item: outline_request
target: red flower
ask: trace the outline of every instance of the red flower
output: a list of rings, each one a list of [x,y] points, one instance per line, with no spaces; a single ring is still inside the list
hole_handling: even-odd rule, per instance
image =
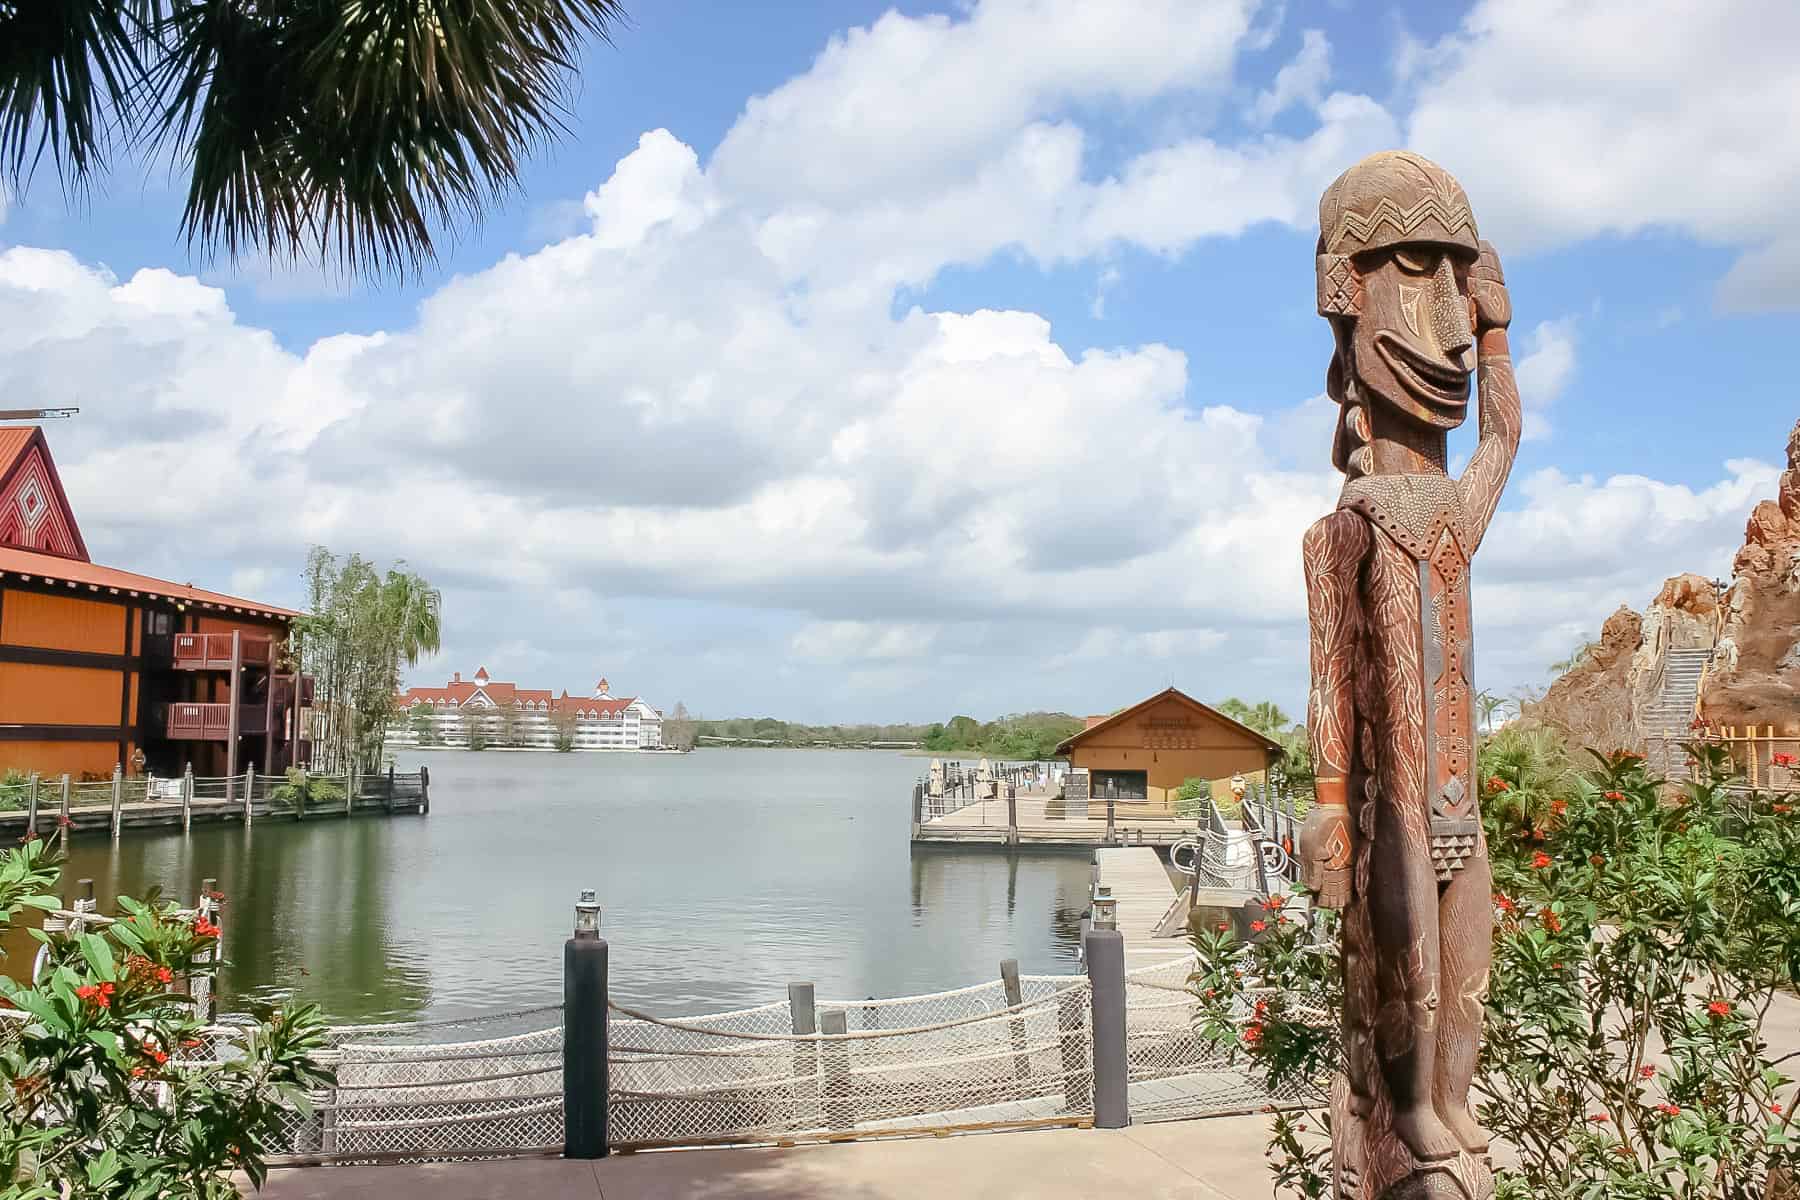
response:
[[[1593,1123],[1605,1123],[1610,1119],[1605,1113],[1597,1113],[1589,1115],[1588,1120]]]
[[[1616,790],[1609,790],[1603,793],[1605,799],[1613,801],[1623,801],[1625,798],[1624,794]]]
[[[1775,1115],[1783,1115],[1784,1111],[1785,1111],[1783,1106],[1779,1104],[1774,1104],[1770,1106],[1770,1112]]]
[[[1491,794],[1498,794],[1511,790],[1511,784],[1500,776],[1494,775],[1489,778],[1486,785],[1487,791]]]
[[[1551,969],[1560,971],[1563,967],[1562,962],[1553,962],[1551,965]]]
[[[1550,866],[1553,861],[1550,856],[1540,850],[1535,854],[1531,864],[1534,869],[1542,869]]]
[[[1285,906],[1285,896],[1280,894],[1274,894],[1269,897],[1263,902],[1263,906],[1266,911],[1279,911]]]
[[[1595,868],[1604,867],[1606,859],[1599,854],[1595,854],[1590,857],[1590,862]]]
[[[193,931],[196,936],[202,938],[218,938],[221,929],[203,916],[197,916],[193,925]]]
[[[1714,1000],[1707,1005],[1707,1010],[1710,1015],[1716,1018],[1722,1018],[1731,1016],[1735,1007],[1729,1002],[1721,1000]]]
[[[1225,932],[1228,928],[1228,924],[1224,922],[1219,922],[1215,927],[1218,932]]]
[[[1540,842],[1546,840],[1546,834],[1544,830],[1539,829],[1534,831],[1532,835],[1533,839]]]
[[[1266,923],[1259,919],[1251,922],[1250,927],[1252,931],[1258,933],[1263,932],[1266,928]]]
[[[1655,1076],[1657,1068],[1653,1065],[1647,1065],[1640,1067],[1639,1073],[1641,1078],[1648,1080]]]
[[[1517,912],[1517,903],[1506,895],[1499,893],[1494,893],[1494,905],[1502,912],[1508,914],[1513,914]]]
[[[155,972],[158,982],[166,985],[172,983],[174,977],[171,969],[167,967],[158,967]]]
[[[1787,753],[1777,753],[1772,756],[1772,762],[1776,765],[1786,767],[1791,767],[1795,765],[1797,760],[1795,755]]]
[[[1551,803],[1551,811],[1552,815],[1560,815],[1566,811],[1567,805],[1567,801],[1562,799],[1554,799]]]
[[[1777,802],[1772,804],[1772,809],[1775,813],[1784,814],[1791,812],[1793,808],[1791,804]]]
[[[1253,1024],[1246,1027],[1243,1032],[1243,1040],[1247,1046],[1255,1047],[1261,1042],[1263,1031],[1260,1025]]]
[[[1666,1116],[1673,1117],[1679,1115],[1681,1110],[1678,1106],[1671,1103],[1664,1103],[1656,1106],[1658,1111]]]
[[[1560,917],[1552,909],[1546,908],[1539,912],[1540,919],[1546,928],[1553,933],[1561,932],[1563,926]]]

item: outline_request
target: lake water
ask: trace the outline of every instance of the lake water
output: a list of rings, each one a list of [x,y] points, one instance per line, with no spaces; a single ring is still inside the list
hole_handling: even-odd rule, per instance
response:
[[[204,876],[216,876],[227,897],[223,1004],[298,990],[340,1021],[426,1019],[560,1001],[561,949],[581,887],[595,887],[603,906],[614,999],[666,1013],[699,1013],[781,999],[790,980],[813,980],[824,997],[892,996],[996,979],[1001,958],[1016,957],[1026,973],[1075,971],[1078,922],[1086,904],[1088,865],[1083,855],[909,848],[910,788],[928,760],[874,751],[707,750],[684,755],[401,752],[400,769],[430,765],[432,812],[424,817],[259,821],[248,832],[237,826],[198,827],[190,834],[127,834],[117,846],[92,833],[73,840],[63,891],[73,896],[75,878],[92,877],[105,912],[115,894],[141,895],[153,885],[188,902]],[[8,971],[27,970],[33,945],[16,931],[7,937]]]

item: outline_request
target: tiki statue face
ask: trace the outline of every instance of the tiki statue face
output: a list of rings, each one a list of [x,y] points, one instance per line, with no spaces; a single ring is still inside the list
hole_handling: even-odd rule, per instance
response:
[[[1357,163],[1332,184],[1321,201],[1321,233],[1317,261],[1320,312],[1332,320],[1338,345],[1328,390],[1343,403],[1346,382],[1355,381],[1357,402],[1436,430],[1454,429],[1465,419],[1474,361],[1474,313],[1468,276],[1480,250],[1473,216],[1460,185],[1438,166],[1410,152],[1384,152]]]

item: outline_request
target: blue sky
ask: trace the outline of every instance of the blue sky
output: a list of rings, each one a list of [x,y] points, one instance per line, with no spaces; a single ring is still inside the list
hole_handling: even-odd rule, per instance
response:
[[[1800,249],[1788,217],[1800,176],[1800,120],[1799,18],[1790,4],[1532,0],[1468,6],[1194,0],[1142,4],[1131,23],[1077,0],[888,6],[844,3],[641,5],[615,43],[586,53],[566,139],[532,160],[521,189],[477,227],[446,232],[444,257],[419,280],[347,283],[302,267],[195,262],[177,238],[180,186],[164,164],[124,163],[88,203],[71,206],[46,176],[0,217],[0,384],[17,403],[81,404],[82,417],[50,432],[84,532],[101,561],[293,602],[306,543],[406,559],[445,587],[446,648],[420,681],[485,664],[496,677],[585,690],[600,674],[664,707],[809,719],[927,719],[1044,707],[1104,711],[1172,681],[1210,699],[1237,691],[1301,708],[1305,671],[1297,537],[1333,497],[1322,386],[1330,335],[1311,307],[1317,192],[1363,152],[1408,143],[1455,171],[1507,267],[1529,426],[1500,520],[1477,566],[1478,668],[1485,686],[1529,687],[1619,603],[1642,605],[1667,573],[1726,570],[1752,502],[1768,494],[1795,417],[1782,334],[1800,298]]]

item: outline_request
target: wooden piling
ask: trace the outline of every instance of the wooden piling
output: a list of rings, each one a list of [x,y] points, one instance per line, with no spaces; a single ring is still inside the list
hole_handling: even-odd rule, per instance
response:
[[[429,775],[428,766],[421,764],[419,769],[420,779],[420,814],[428,814],[430,810],[429,793]]]
[[[1029,1078],[1030,1073],[1030,1059],[1026,1049],[1028,1044],[1025,1020],[1021,1015],[1009,1019],[1009,1035],[1014,1051],[1014,1063],[1015,1077],[1019,1079]],[[1018,1008],[1023,1002],[1018,960],[1009,958],[1001,961],[1000,967],[1005,1001],[1008,1008]]]
[[[116,764],[112,779],[111,812],[111,834],[114,841],[120,837],[122,821],[123,775],[123,764]]]
[[[67,773],[63,773],[60,780],[59,828],[66,831],[69,827],[71,816],[71,776]]]
[[[849,1048],[847,1042],[834,1040],[823,1042],[824,1105],[827,1125],[835,1129],[851,1128],[855,1123],[855,1111],[849,1062]],[[820,1014],[820,1033],[827,1036],[847,1034],[847,1014],[843,1009],[825,1011]]]
[[[257,763],[253,760],[246,768],[244,783],[243,824],[247,828],[253,823],[253,807],[254,787]]]
[[[1012,783],[1008,782],[1002,785],[1006,791],[1006,796],[1008,821],[1007,840],[1009,846],[1017,846],[1019,842],[1016,790]]]
[[[808,1036],[817,1033],[815,1002],[815,988],[813,982],[792,982],[788,985],[791,1031],[795,1036]],[[807,1082],[802,1084],[802,1100],[817,1097],[812,1087],[818,1067],[818,1044],[812,1041],[794,1043],[792,1072],[795,1078]]]
[[[387,813],[391,815],[394,809],[395,785],[395,765],[390,761],[386,775],[386,791],[385,804]]]
[[[36,833],[39,803],[39,775],[33,771],[29,777],[28,790],[26,834],[27,840]]]
[[[185,768],[182,782],[181,795],[182,828],[185,833],[191,830],[191,822],[194,781],[191,761]]]

